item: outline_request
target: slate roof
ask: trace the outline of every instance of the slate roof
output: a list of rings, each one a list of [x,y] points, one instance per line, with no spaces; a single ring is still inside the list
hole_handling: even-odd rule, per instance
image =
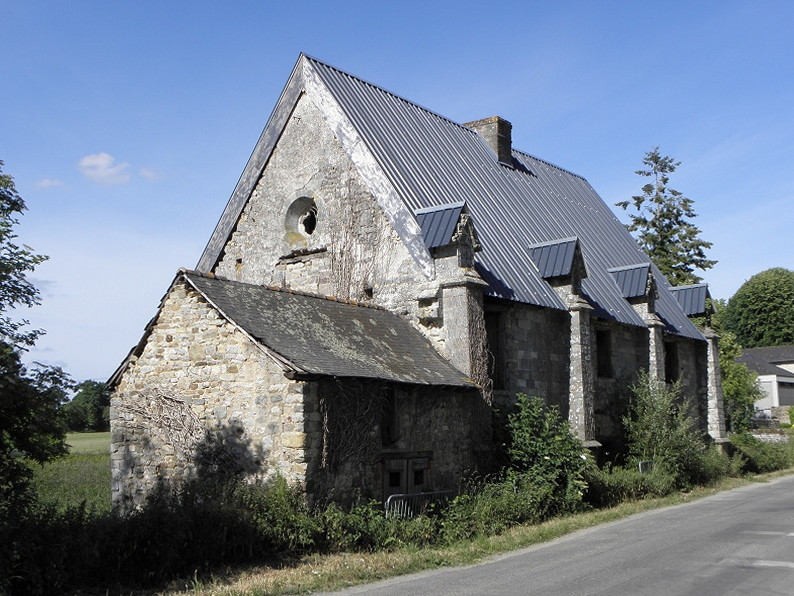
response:
[[[405,320],[393,313],[379,308],[356,305],[320,297],[184,272],[183,277],[220,312],[255,340],[285,360],[300,372],[326,376],[367,378],[414,384],[474,387],[473,383],[438,354],[424,337]]]
[[[416,220],[421,229],[425,244],[428,249],[436,248],[450,243],[465,204],[461,202],[452,204],[436,206],[417,210],[415,214]]]
[[[674,286],[671,290],[685,312],[689,316],[695,316],[705,314],[707,309],[707,305],[706,300],[709,296],[708,288],[707,284],[694,284],[683,286]]]
[[[489,285],[489,296],[557,309],[567,307],[530,262],[529,246],[577,236],[588,271],[582,288],[597,317],[643,327],[644,322],[627,301],[608,270],[650,262],[627,231],[584,178],[522,151],[514,150],[512,167],[499,163],[487,143],[474,131],[385,90],[310,57],[301,55],[234,193],[197,267],[201,271],[211,271],[287,120],[292,105],[307,88],[304,81],[319,82],[347,120],[335,129],[338,134],[347,134],[348,123],[364,144],[396,194],[411,213],[447,204],[464,202],[473,219],[482,249],[475,256],[477,270]],[[669,332],[702,340],[704,338],[687,317],[660,272],[651,264],[659,291],[656,310]]]
[[[794,378],[794,373],[788,371],[776,365],[783,363],[794,363],[794,345],[783,345],[785,346],[763,347],[745,349],[742,353],[736,360],[761,375],[776,375],[782,377]]]
[[[555,241],[536,244],[528,247],[529,256],[535,264],[541,277],[545,279],[550,278],[569,275],[572,269],[575,252],[578,244],[578,239],[574,237]]]
[[[613,268],[609,270],[613,276],[624,298],[632,298],[644,296],[647,288],[648,274],[650,270],[649,262],[644,264],[632,265],[627,267]]]

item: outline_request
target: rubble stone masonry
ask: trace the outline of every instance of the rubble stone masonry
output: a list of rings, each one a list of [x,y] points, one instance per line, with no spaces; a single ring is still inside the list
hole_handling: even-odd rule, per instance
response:
[[[141,354],[129,368],[114,393],[111,404],[112,434],[111,442],[112,498],[116,509],[125,510],[142,504],[148,491],[158,486],[168,489],[202,473],[202,465],[239,466],[253,478],[267,479],[278,472],[292,484],[300,486],[306,481],[304,383],[286,379],[281,368],[238,329],[219,315],[199,294],[182,282],[177,282],[166,298]]]

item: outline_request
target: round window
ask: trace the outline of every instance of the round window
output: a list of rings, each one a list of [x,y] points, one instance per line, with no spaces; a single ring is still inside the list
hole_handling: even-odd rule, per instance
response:
[[[313,199],[306,197],[301,197],[292,203],[287,211],[285,225],[288,233],[296,233],[302,236],[309,236],[313,234],[317,225],[317,207]]]

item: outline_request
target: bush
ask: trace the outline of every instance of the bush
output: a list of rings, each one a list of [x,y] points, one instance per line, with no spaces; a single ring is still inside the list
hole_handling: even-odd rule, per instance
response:
[[[444,542],[449,543],[497,534],[518,524],[539,522],[550,516],[553,508],[555,487],[546,480],[526,472],[508,471],[503,479],[487,481],[454,499],[444,512],[441,523]]]
[[[669,495],[675,490],[674,478],[668,474],[658,469],[654,469],[649,473],[643,474],[635,467],[608,467],[600,469],[594,465],[588,467],[585,477],[588,486],[585,496],[585,501],[590,505],[596,507],[612,507],[626,501]]]
[[[706,479],[708,472],[704,468],[705,436],[697,429],[694,418],[690,415],[691,403],[682,397],[679,383],[670,386],[643,373],[633,387],[628,413],[623,419],[627,437],[630,458],[634,461],[652,460],[654,468],[671,476],[677,488],[687,488]]]
[[[790,440],[785,443],[769,443],[761,441],[748,433],[741,433],[730,436],[731,444],[744,459],[744,471],[752,473],[764,473],[787,468],[794,463],[792,458]]]
[[[562,419],[556,407],[547,407],[541,398],[518,394],[518,411],[508,416],[508,428],[510,435],[510,444],[507,450],[510,460],[509,469],[516,473],[520,484],[524,484],[527,478],[532,478],[538,485],[551,490],[547,513],[559,513],[579,510],[585,488],[584,473],[587,463],[582,442],[572,434],[567,421]]]

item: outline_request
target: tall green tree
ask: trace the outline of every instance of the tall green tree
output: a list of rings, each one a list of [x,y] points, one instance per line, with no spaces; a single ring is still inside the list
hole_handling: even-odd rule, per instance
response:
[[[15,229],[19,222],[19,217],[26,209],[26,205],[17,191],[12,177],[2,172],[4,162],[0,159],[0,337],[16,347],[31,346],[42,332],[26,328],[28,321],[12,319],[9,313],[12,309],[22,306],[30,307],[40,303],[40,296],[38,290],[27,278],[27,274],[33,271],[37,265],[48,259],[47,256],[37,254],[25,245],[20,246],[16,241],[17,237]]]
[[[725,329],[735,334],[738,341],[745,348],[794,344],[794,271],[783,268],[773,268],[758,273],[745,282],[730,299],[720,318]]]
[[[96,432],[109,430],[109,418],[110,392],[105,383],[88,380],[78,384],[75,388],[76,393],[70,402],[64,405],[62,409],[63,416],[69,430],[74,431],[92,431]]]
[[[632,206],[636,213],[629,213],[630,221],[627,227],[635,236],[640,245],[672,285],[683,285],[702,281],[695,271],[710,269],[717,262],[706,257],[706,252],[713,244],[700,238],[701,230],[690,221],[696,216],[693,200],[686,197],[680,192],[669,187],[669,177],[680,164],[671,157],[661,155],[658,146],[645,154],[643,161],[644,168],[636,171],[639,176],[651,179],[642,188],[642,194],[634,196],[629,200],[618,202],[617,206],[625,210]]]
[[[21,355],[24,349],[32,345],[42,331],[28,329],[26,321],[12,319],[9,311],[20,306],[32,306],[39,303],[39,292],[27,278],[27,274],[47,258],[16,242],[18,219],[27,207],[15,188],[13,177],[2,172],[3,161],[0,161],[0,521],[6,511],[19,509],[31,496],[29,485],[31,473],[28,462],[44,462],[66,452],[65,430],[58,410],[72,384],[68,377],[60,368],[37,365],[31,371],[22,364]]]

